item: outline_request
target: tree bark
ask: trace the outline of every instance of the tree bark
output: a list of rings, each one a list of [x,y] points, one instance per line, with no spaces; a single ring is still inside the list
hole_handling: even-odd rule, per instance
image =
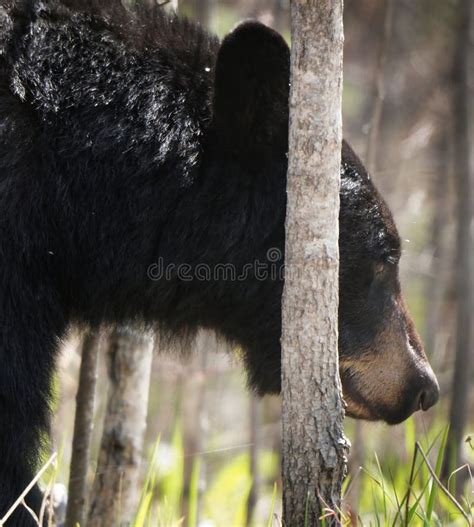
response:
[[[109,337],[107,352],[107,362],[110,382],[107,407],[97,469],[93,491],[93,499],[89,515],[88,527],[99,527],[131,524],[136,511],[139,498],[139,471],[142,458],[143,441],[146,424],[152,355],[154,344],[149,334],[136,332],[128,328],[120,328],[113,331]]]
[[[472,322],[472,316],[474,305],[474,244],[473,235],[474,213],[474,162],[473,158],[474,138],[473,128],[474,106],[474,0],[464,0],[462,4],[461,28],[455,77],[456,85],[454,100],[455,138],[455,170],[457,181],[457,262],[456,275],[457,304],[456,353],[450,412],[450,428],[447,447],[447,462],[451,472],[463,462],[463,441],[468,413],[469,394],[474,348]]]
[[[68,492],[68,500],[65,527],[76,527],[77,523],[84,526],[87,515],[87,507],[88,491],[87,480],[90,455],[91,439],[93,427],[95,392],[97,377],[97,368],[100,333],[87,331],[83,338],[81,349],[81,362],[78,387],[76,398],[76,407]]]
[[[321,514],[331,511],[326,519],[326,525],[336,523],[340,504],[341,488],[346,469],[347,442],[343,434],[343,406],[338,368],[338,272],[339,268],[338,227],[342,119],[341,114],[343,30],[343,0],[292,0],[292,32],[288,196],[286,228],[286,264],[282,319],[283,465],[283,514],[285,527],[319,526]]]

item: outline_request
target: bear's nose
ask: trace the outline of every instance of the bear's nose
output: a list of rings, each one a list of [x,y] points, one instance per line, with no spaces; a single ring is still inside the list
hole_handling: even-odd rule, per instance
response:
[[[421,409],[424,411],[426,411],[437,403],[439,399],[439,386],[437,381],[434,377],[433,379],[428,379],[426,383],[422,388],[419,393],[417,399],[417,409]]]

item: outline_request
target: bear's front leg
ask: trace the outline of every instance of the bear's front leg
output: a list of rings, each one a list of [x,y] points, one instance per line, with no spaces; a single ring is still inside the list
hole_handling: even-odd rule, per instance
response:
[[[257,394],[262,396],[268,394],[279,394],[281,390],[281,347],[279,339],[265,338],[250,343],[244,350],[245,354],[245,363],[249,385]]]
[[[12,279],[7,281],[2,281],[0,293],[0,492],[0,520],[5,516],[20,495],[31,481],[39,468],[38,462],[43,444],[49,430],[49,407],[54,359],[58,338],[63,332],[65,326],[62,313],[50,290],[42,287],[26,287],[24,283]],[[22,503],[15,510],[5,523],[6,527],[33,527],[38,525]],[[39,516],[43,497],[36,485],[25,498],[25,503]]]

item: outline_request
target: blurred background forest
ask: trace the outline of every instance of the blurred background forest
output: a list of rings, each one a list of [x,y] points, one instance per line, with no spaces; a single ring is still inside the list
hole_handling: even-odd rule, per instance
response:
[[[410,525],[465,525],[467,521],[452,502],[434,483],[427,465],[413,460],[416,440],[442,478],[441,450],[463,468],[449,480],[449,488],[467,514],[472,513],[474,486],[468,465],[474,466],[474,438],[471,444],[468,432],[474,433],[473,341],[466,336],[472,323],[472,269],[463,268],[473,255],[462,254],[472,201],[472,138],[469,145],[470,109],[466,61],[471,61],[471,82],[474,60],[469,54],[465,12],[462,0],[345,0],[344,135],[366,163],[378,187],[394,213],[403,242],[401,273],[403,290],[441,388],[441,402],[428,413],[417,413],[406,423],[395,427],[346,420],[346,432],[352,443],[349,480],[345,490],[344,518],[354,525],[398,525],[410,520]],[[140,471],[141,504],[134,524],[147,525],[145,517],[154,517],[154,525],[245,526],[278,525],[280,502],[280,398],[257,399],[246,391],[246,381],[237,355],[225,354],[213,335],[204,334],[194,342],[195,353],[181,360],[166,352],[167,343],[155,342],[143,460]],[[288,0],[179,0],[178,12],[205,25],[222,37],[241,19],[253,17],[279,30],[290,40],[290,17]],[[61,454],[56,481],[65,485],[68,481],[81,345],[79,337],[73,335],[64,346],[57,383],[58,407],[54,425],[54,447]],[[92,459],[88,475],[91,489],[107,403],[107,370],[101,349],[94,415]],[[449,451],[445,445],[448,422],[455,442],[463,450]],[[459,403],[450,411],[454,385],[459,389]],[[455,358],[458,352],[462,366],[454,384]],[[404,501],[410,480],[412,484],[411,502]]]

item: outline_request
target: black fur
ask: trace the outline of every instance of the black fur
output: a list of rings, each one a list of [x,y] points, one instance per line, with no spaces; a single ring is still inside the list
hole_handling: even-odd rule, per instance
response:
[[[280,35],[253,22],[242,24],[219,45],[217,39],[185,20],[163,14],[159,9],[128,11],[118,2],[73,0],[0,1],[0,412],[2,423],[0,438],[0,516],[33,476],[43,432],[47,430],[49,395],[57,345],[70,323],[103,324],[138,320],[161,325],[177,335],[202,327],[213,328],[244,351],[250,384],[260,393],[280,391],[281,273],[262,280],[254,266],[244,274],[248,262],[275,263],[270,249],[277,249],[283,257],[287,159],[289,50]],[[354,276],[371,267],[366,263],[398,253],[399,241],[389,212],[351,149],[344,145],[341,202],[341,354],[358,354],[344,332],[354,317],[364,318],[360,300],[364,290]],[[212,276],[206,280],[184,280],[176,269],[159,280],[149,270],[158,263],[165,269],[182,264],[195,272],[198,265],[232,264],[240,279]],[[19,512],[10,525],[31,525],[26,515]],[[369,339],[373,326],[368,319],[357,331]],[[33,508],[38,506],[39,494],[35,489],[28,499]]]

